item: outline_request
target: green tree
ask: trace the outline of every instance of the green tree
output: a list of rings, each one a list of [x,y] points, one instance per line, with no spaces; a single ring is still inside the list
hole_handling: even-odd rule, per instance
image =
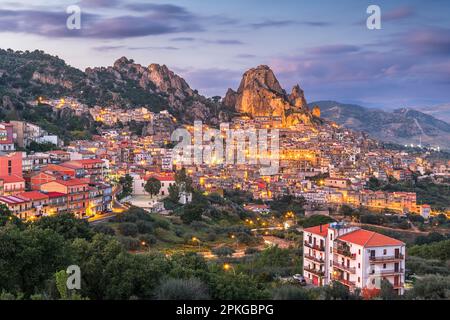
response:
[[[127,173],[124,177],[120,177],[119,182],[120,186],[121,184],[122,189],[121,193],[118,196],[119,199],[122,199],[127,197],[131,195],[133,191],[133,177],[132,177],[128,174]]]
[[[157,179],[153,177],[152,177],[150,178],[149,178],[144,187],[145,191],[151,195],[151,197],[155,196],[156,195],[160,192],[161,186],[161,182]]]
[[[52,230],[48,229],[43,230],[34,226],[30,226],[23,230],[14,225],[8,225],[0,228],[0,290],[4,290],[8,292],[23,292],[27,298],[37,290],[41,291],[45,289],[45,284],[53,275],[58,270],[64,269],[74,261],[69,248],[63,237]]]
[[[182,221],[186,224],[190,224],[194,221],[198,221],[202,219],[203,207],[204,206],[193,204],[192,203],[183,207],[183,212],[181,216]]]
[[[252,277],[248,275],[240,273],[235,275],[230,272],[225,273],[223,272],[212,272],[209,283],[208,283],[211,295],[213,299],[224,300],[249,300],[264,299],[270,296],[264,285],[260,284]]]
[[[180,198],[180,189],[178,185],[176,184],[174,184],[168,187],[169,194],[168,199],[172,202],[177,204]]]
[[[57,215],[42,217],[35,222],[34,221],[34,225],[42,229],[50,229],[61,235],[66,239],[71,240],[77,238],[81,238],[90,239],[92,236],[92,231],[89,226],[88,221],[76,218],[73,213],[63,213]]]
[[[450,299],[450,276],[432,275],[427,275],[415,281],[413,289],[407,291],[405,295],[407,299],[430,300],[446,300]]]

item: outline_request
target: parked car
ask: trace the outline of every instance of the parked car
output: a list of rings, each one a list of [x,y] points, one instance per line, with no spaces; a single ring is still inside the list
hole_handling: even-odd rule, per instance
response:
[[[293,277],[293,279],[297,281],[300,285],[305,286],[307,285],[306,279],[300,274],[295,274]]]

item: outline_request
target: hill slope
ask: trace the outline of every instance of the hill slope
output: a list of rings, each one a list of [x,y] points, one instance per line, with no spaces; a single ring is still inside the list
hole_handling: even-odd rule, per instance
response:
[[[90,106],[99,105],[103,106],[116,105],[126,108],[139,107],[146,107],[152,111],[168,110],[182,122],[192,122],[195,118],[210,123],[218,123],[220,118],[226,118],[226,113],[221,111],[221,104],[217,101],[199,95],[197,91],[190,88],[188,84],[180,77],[171,71],[164,65],[152,64],[147,67],[142,66],[124,57],[117,60],[112,66],[105,68],[87,68],[84,72],[68,65],[63,60],[37,50],[30,53],[10,50],[0,50],[0,116],[11,118],[21,118],[28,101],[35,100],[39,95],[57,99],[62,96],[71,96]]]
[[[450,124],[419,111],[404,108],[395,110],[391,112],[375,109],[366,108],[358,105],[344,104],[334,101],[318,101],[310,104],[311,106],[317,105],[321,108],[321,117],[335,122],[351,129],[366,132],[373,137],[382,141],[393,142],[403,144],[418,144],[422,141],[422,145],[440,146],[441,148],[450,149]]]

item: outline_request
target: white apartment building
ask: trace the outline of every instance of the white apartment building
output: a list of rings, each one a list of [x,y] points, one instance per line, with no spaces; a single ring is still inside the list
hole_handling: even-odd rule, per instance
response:
[[[304,236],[303,255],[304,261],[303,276],[311,283],[317,286],[326,285],[333,281],[338,281],[348,287],[352,292],[356,289],[379,290],[382,279],[388,279],[393,286],[395,291],[400,295],[404,294],[405,266],[405,244],[400,241],[375,232],[348,226],[342,223],[332,223],[304,229]]]

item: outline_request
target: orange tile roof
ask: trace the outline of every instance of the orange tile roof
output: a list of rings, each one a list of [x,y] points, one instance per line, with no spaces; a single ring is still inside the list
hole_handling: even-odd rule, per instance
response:
[[[56,180],[51,182],[56,182],[61,184],[65,186],[72,186],[88,184],[88,182],[84,179],[72,179],[68,180]]]
[[[326,237],[328,232],[328,224],[323,224],[325,225],[320,225],[312,227],[306,228],[304,230],[305,232],[309,232],[314,234],[319,235],[323,237]]]
[[[338,239],[344,241],[359,245],[365,247],[375,247],[394,246],[405,245],[402,241],[380,234],[375,232],[362,229],[359,229],[354,231],[338,237]]]

